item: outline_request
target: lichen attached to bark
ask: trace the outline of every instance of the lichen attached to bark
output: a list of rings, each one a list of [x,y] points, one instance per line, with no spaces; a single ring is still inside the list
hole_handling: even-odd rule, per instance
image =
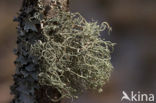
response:
[[[35,56],[40,62],[39,67],[40,71],[39,76],[39,83],[42,85],[46,85],[55,88],[59,91],[62,96],[59,98],[51,98],[52,101],[58,101],[63,98],[74,98],[85,90],[92,89],[97,90],[102,93],[102,88],[107,81],[109,80],[110,74],[113,68],[111,62],[110,63],[111,58],[110,54],[114,44],[109,41],[102,40],[100,37],[100,32],[107,29],[109,30],[111,29],[108,24],[104,22],[100,25],[97,24],[97,22],[88,22],[78,13],[62,12],[60,11],[52,18],[46,20],[45,23],[46,25],[43,26],[43,34],[45,38],[45,41],[37,40],[31,47],[31,54]]]
[[[11,87],[12,93],[16,96],[11,103],[52,103],[56,102],[59,103],[64,98],[75,98],[85,90],[96,90],[102,93],[102,88],[107,81],[108,81],[113,67],[111,63],[111,53],[113,49],[114,43],[104,40],[100,38],[100,32],[106,30],[111,30],[108,24],[104,22],[99,25],[94,21],[88,22],[78,13],[72,13],[68,11],[67,2],[69,0],[24,0],[23,5],[20,11],[19,17],[16,19],[19,23],[18,29],[17,48],[15,51],[15,53],[18,57],[15,63],[17,68],[14,77],[15,84]]]

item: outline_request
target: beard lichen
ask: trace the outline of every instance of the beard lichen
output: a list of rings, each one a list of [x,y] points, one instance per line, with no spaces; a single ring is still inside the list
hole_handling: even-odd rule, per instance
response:
[[[104,22],[100,25],[93,21],[88,23],[79,13],[74,13],[59,11],[53,18],[49,18],[44,21],[44,25],[41,26],[44,40],[37,40],[31,45],[30,54],[34,56],[38,60],[39,72],[39,84],[51,87],[57,89],[61,95],[61,97],[56,99],[49,96],[50,99],[54,102],[60,101],[63,98],[77,98],[77,96],[85,90],[97,90],[101,92],[104,85],[109,80],[112,69],[112,65],[110,61],[112,56],[110,55],[114,45],[112,42],[104,40],[100,38],[100,32],[106,30],[111,30],[108,24]]]
[[[111,30],[108,24],[104,22],[99,26],[96,21],[88,22],[78,13],[72,13],[68,12],[68,7],[66,7],[68,4],[68,0],[23,0],[23,4],[18,17],[17,20],[19,23],[18,27],[17,48],[15,51],[17,58],[15,62],[17,68],[14,77],[14,84],[11,88],[12,92],[15,96],[11,103],[51,103],[55,102],[59,103],[64,98],[77,98],[77,96],[85,90],[97,90],[102,93],[102,88],[107,81],[109,80],[112,69],[111,58],[111,54],[114,44],[112,42],[104,40],[100,38],[100,32],[106,30]]]

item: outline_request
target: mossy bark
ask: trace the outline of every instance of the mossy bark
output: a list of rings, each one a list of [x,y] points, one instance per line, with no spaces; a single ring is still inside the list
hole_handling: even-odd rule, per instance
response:
[[[62,95],[54,88],[53,88],[46,86],[41,86],[38,81],[38,77],[39,69],[38,61],[29,53],[31,46],[37,40],[39,40],[44,41],[44,37],[42,35],[42,27],[44,24],[42,23],[42,19],[51,18],[55,16],[56,14],[54,7],[58,8],[62,11],[68,11],[68,5],[69,1],[67,0],[23,0],[22,9],[21,7],[19,15],[17,19],[15,19],[19,24],[17,28],[18,30],[17,44],[17,48],[15,51],[16,56],[17,54],[17,58],[15,62],[16,66],[16,72],[14,76],[14,84],[11,88],[12,93],[15,96],[11,103],[53,103],[47,96],[47,95],[53,98],[58,98]],[[60,103],[60,101],[56,102],[55,103]]]

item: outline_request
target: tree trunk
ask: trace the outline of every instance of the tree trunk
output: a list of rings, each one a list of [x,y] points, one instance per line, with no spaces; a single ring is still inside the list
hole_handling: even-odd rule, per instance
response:
[[[42,21],[42,19],[50,18],[54,17],[56,13],[54,9],[54,6],[58,8],[62,11],[68,11],[68,5],[69,1],[67,0],[23,0],[23,4],[18,17],[17,19],[14,19],[19,22],[19,24],[17,28],[18,30],[17,44],[17,48],[15,51],[16,56],[17,54],[17,58],[15,62],[16,66],[16,72],[14,76],[14,84],[11,88],[12,92],[15,96],[13,100],[12,99],[12,103],[53,103],[48,96],[55,98],[58,98],[62,95],[54,88],[52,88],[47,86],[43,86],[39,85],[38,80],[38,75],[39,71],[37,62],[38,62],[34,57],[30,55],[29,51],[31,46],[36,40],[40,40],[44,41],[44,39],[42,35],[42,27],[44,24]],[[60,103],[60,101],[56,102],[54,103]]]

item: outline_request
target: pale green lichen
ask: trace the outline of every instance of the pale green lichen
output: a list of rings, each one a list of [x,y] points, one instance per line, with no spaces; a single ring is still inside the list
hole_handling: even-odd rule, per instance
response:
[[[111,61],[110,63],[111,58],[110,54],[113,48],[114,44],[113,42],[102,40],[100,37],[100,32],[106,30],[106,29],[111,30],[108,24],[104,22],[100,25],[97,24],[97,22],[88,22],[78,13],[63,12],[59,11],[53,18],[47,19],[44,22],[44,26],[42,27],[44,40],[37,40],[31,47],[30,53],[38,59],[39,63],[39,71],[40,69],[39,77],[39,81],[40,85],[44,85],[49,86],[58,90],[62,96],[62,97],[56,99],[48,97],[53,101],[58,101],[63,98],[75,98],[79,94],[86,90],[92,89],[101,92],[104,85],[108,81],[113,67],[112,66]]]
[[[24,0],[18,19],[19,24],[18,29],[17,48],[15,53],[18,57],[15,63],[17,68],[14,77],[15,82],[11,89],[15,97],[12,101],[12,103],[43,103],[42,98],[46,103],[47,96],[51,100],[58,103],[64,98],[75,98],[81,93],[85,90],[91,90],[89,89],[97,90],[102,93],[102,88],[109,79],[112,69],[111,58],[110,54],[113,48],[114,44],[109,41],[103,40],[100,37],[100,33],[104,30],[111,30],[108,24],[104,22],[100,25],[97,24],[97,22],[88,22],[78,13],[72,13],[63,11],[63,6],[60,5],[62,0],[52,0],[50,5],[52,14],[49,18],[45,13],[46,8],[42,0]],[[46,87],[51,88],[54,95],[49,95],[48,90]],[[53,89],[60,93],[54,93]],[[44,89],[42,91],[41,89],[43,85]],[[59,95],[56,94],[61,94],[61,98]],[[43,94],[47,94],[46,96]]]

